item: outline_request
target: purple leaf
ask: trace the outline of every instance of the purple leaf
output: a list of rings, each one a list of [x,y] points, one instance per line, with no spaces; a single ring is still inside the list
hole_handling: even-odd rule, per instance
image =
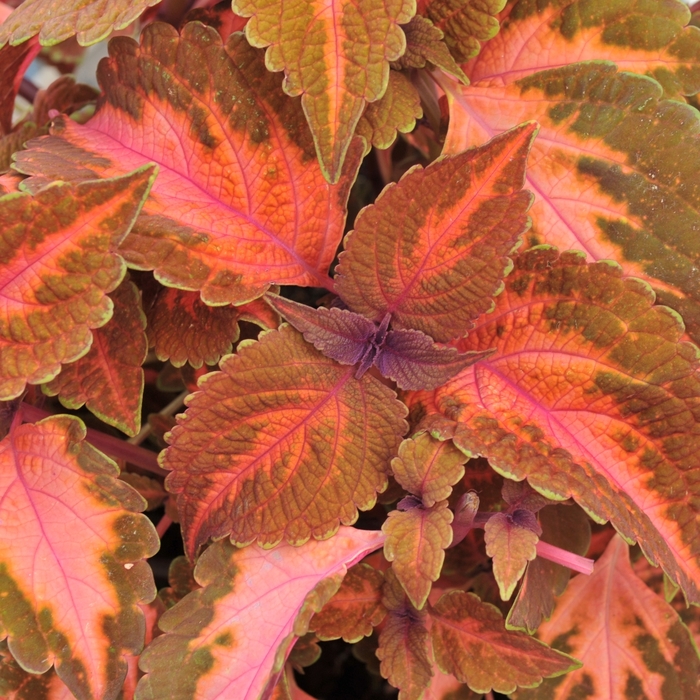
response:
[[[429,336],[417,330],[393,330],[388,333],[383,345],[377,355],[375,363],[382,375],[392,379],[403,390],[430,390],[439,387],[463,369],[490,355],[491,350],[463,354],[451,347],[438,347]]]

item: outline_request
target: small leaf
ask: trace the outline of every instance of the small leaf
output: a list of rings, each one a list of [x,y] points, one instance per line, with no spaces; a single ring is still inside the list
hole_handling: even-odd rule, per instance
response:
[[[398,132],[405,133],[412,131],[416,124],[416,120],[423,116],[419,93],[407,76],[393,70],[390,73],[386,91],[380,99],[367,105],[358,123],[356,130],[357,135],[364,137],[367,145],[366,152],[373,146],[380,149],[386,149],[394,143]]]
[[[426,627],[427,613],[416,609],[411,603],[391,568],[386,572],[383,603],[389,612],[379,634],[379,645],[375,653],[381,662],[380,666],[381,674],[395,687],[399,689],[399,700],[419,700],[430,683],[433,671],[433,662],[429,634]]]
[[[528,563],[536,558],[536,546],[539,539],[538,535],[529,528],[519,524],[513,515],[502,513],[496,513],[487,522],[484,529],[484,534],[487,555],[493,558],[493,572],[497,582],[502,600],[509,600]]]
[[[283,539],[295,544],[332,535],[340,523],[353,523],[358,510],[373,507],[377,492],[386,488],[388,463],[406,429],[405,410],[393,392],[370,375],[355,380],[353,370],[324,357],[286,324],[278,331],[271,331],[221,361],[221,372],[209,374],[200,381],[200,391],[187,399],[188,410],[170,434],[170,446],[162,456],[163,467],[175,470],[166,480],[167,489],[177,495],[187,553],[193,558],[199,546],[210,537],[219,538],[229,534],[233,542],[241,545],[256,541],[270,547]]]
[[[384,553],[387,561],[393,562],[392,569],[415,607],[420,610],[424,607],[433,583],[439,578],[444,560],[444,551],[452,542],[452,529],[450,525],[453,515],[446,501],[440,501],[429,509],[418,506],[404,511],[400,510],[390,511],[382,529],[385,534]]]
[[[420,497],[425,507],[430,508],[437,502],[448,498],[454,485],[464,476],[464,467],[467,457],[449,440],[440,440],[423,431],[416,436],[404,440],[399,447],[398,456],[392,460],[391,465],[394,476],[401,486],[410,492]]]
[[[597,561],[593,575],[575,577],[559,600],[551,620],[540,627],[539,634],[542,639],[582,659],[583,667],[562,678],[547,681],[537,690],[518,693],[519,700],[551,699],[562,700],[580,688],[585,688],[589,697],[606,700],[625,697],[670,698],[677,700],[694,700],[700,691],[700,658],[689,633],[671,606],[649,589],[634,573],[630,565],[628,547],[618,535],[614,537],[602,558]]]
[[[126,671],[125,655],[140,653],[143,645],[143,615],[137,605],[154,599],[155,588],[150,568],[144,560],[158,551],[159,539],[149,520],[140,513],[146,502],[125,483],[117,479],[118,470],[115,464],[84,441],[86,430],[81,421],[67,416],[54,416],[35,424],[16,427],[0,445],[0,585],[0,636],[8,638],[8,648],[24,669],[34,673],[44,673],[54,664],[59,677],[80,700],[97,700],[116,697]]]
[[[465,2],[461,0],[419,0],[418,10],[422,15],[426,15],[445,35],[445,40],[456,61],[462,63],[478,54],[482,44],[498,34],[499,28],[498,14],[505,6],[505,0],[485,0],[479,3]]]
[[[0,46],[8,41],[12,44],[19,44],[38,33],[41,46],[52,46],[77,34],[77,41],[82,46],[88,46],[104,39],[114,30],[123,29],[139,17],[146,8],[156,4],[159,0],[111,0],[107,3],[96,0],[62,0],[58,3],[53,0],[26,0],[0,27]]]
[[[328,185],[315,158],[314,146],[298,101],[289,99],[281,90],[281,77],[266,70],[262,52],[251,48],[240,34],[233,34],[224,46],[215,30],[195,22],[187,24],[180,35],[169,25],[155,22],[144,29],[140,45],[125,36],[110,42],[110,57],[99,64],[98,79],[106,95],[95,116],[82,126],[62,117],[55,119],[51,136],[34,141],[30,150],[17,155],[17,169],[32,175],[27,186],[53,179],[77,180],[111,176],[153,160],[159,163],[160,173],[140,218],[120,251],[132,268],[155,271],[156,278],[165,285],[200,292],[204,302],[211,305],[242,304],[262,295],[271,284],[328,285],[327,271],[342,237],[348,193],[359,163],[362,144],[355,142],[338,185]]]
[[[141,474],[126,472],[122,472],[118,478],[127,483],[143,497],[147,503],[146,511],[151,511],[161,506],[168,497],[168,495],[160,481]]]
[[[284,90],[290,96],[301,96],[301,103],[312,131],[319,159],[329,182],[337,182],[351,140],[366,103],[378,100],[385,93],[389,76],[389,62],[398,59],[406,49],[405,36],[399,25],[408,22],[415,13],[415,0],[390,0],[377,4],[374,0],[342,1],[329,4],[319,0],[311,0],[298,4],[291,4],[278,0],[233,0],[233,11],[250,19],[246,27],[246,36],[255,47],[267,47],[266,64],[271,71],[285,71]]]
[[[375,364],[383,376],[390,378],[395,381],[398,387],[405,390],[432,389],[441,386],[463,369],[490,355],[490,350],[480,352],[460,353],[453,347],[438,347],[428,335],[416,330],[392,330],[387,333],[386,338],[375,358]]]
[[[570,579],[571,571],[565,567],[538,556],[534,561],[529,563],[519,593],[506,619],[506,626],[510,629],[522,629],[533,635],[542,621],[550,618],[555,606],[555,597],[563,593]],[[587,553],[591,537],[590,521],[583,510],[575,505],[557,504],[545,508],[539,513],[540,523],[543,531],[540,540],[583,556]]]
[[[145,322],[138,290],[132,282],[125,280],[109,297],[114,305],[112,318],[106,325],[93,331],[92,346],[86,355],[75,362],[65,365],[57,377],[42,387],[45,393],[51,396],[58,395],[61,404],[70,409],[78,409],[85,404],[90,411],[106,423],[114,426],[131,436],[136,435],[140,429],[144,374],[141,366],[147,355],[147,342],[144,330]]]
[[[491,308],[510,265],[508,256],[529,224],[526,213],[532,200],[530,194],[522,190],[527,155],[536,132],[536,126],[530,122],[515,129],[483,146],[452,157],[442,158],[424,169],[418,167],[406,173],[397,185],[388,185],[374,204],[362,210],[356,221],[356,229],[349,234],[337,270],[336,288],[350,308],[378,322],[390,312],[393,328],[412,328],[430,335],[435,341],[444,342],[465,334],[472,319]]]
[[[49,381],[58,374],[62,363],[72,362],[87,353],[92,341],[91,329],[104,325],[112,316],[112,302],[106,295],[118,286],[125,274],[125,263],[116,253],[116,248],[128,233],[146,197],[155,176],[155,166],[145,166],[128,175],[108,180],[87,182],[74,186],[59,184],[46,188],[35,196],[24,193],[10,194],[0,198],[0,256],[4,263],[0,271],[0,281],[4,302],[0,308],[0,399],[6,400],[19,395],[27,383],[37,384]]]
[[[164,614],[159,623],[165,634],[155,639],[141,657],[141,668],[148,674],[139,682],[135,700],[166,697],[172,700],[212,700],[225,697],[240,700],[256,700],[272,690],[284,667],[285,660],[296,638],[306,633],[310,618],[336,593],[348,567],[382,545],[383,536],[378,532],[343,528],[333,537],[323,541],[310,541],[299,547],[282,545],[271,551],[254,546],[238,549],[225,540],[216,542],[204,552],[197,563],[195,576],[202,589],[193,592]]]
[[[367,636],[371,635],[373,628],[383,620],[386,612],[381,602],[384,577],[381,572],[366,564],[357,564],[349,570],[338,591],[321,610],[312,617],[308,628],[324,641],[341,638],[350,643],[354,643]]]
[[[700,429],[695,413],[700,394],[697,347],[681,341],[683,326],[675,311],[654,305],[654,294],[646,284],[636,279],[623,279],[620,267],[609,263],[586,264],[582,255],[539,248],[520,255],[492,314],[483,316],[472,333],[457,346],[463,351],[497,347],[495,355],[469,368],[432,394],[403,396],[415,412],[426,396],[426,409],[450,427],[454,441],[464,450],[486,456],[494,468],[512,479],[528,478],[530,485],[551,499],[574,498],[588,513],[601,520],[610,520],[626,538],[637,540],[648,557],[661,564],[672,579],[682,587],[691,601],[700,602],[700,524],[696,494],[700,486],[694,475],[700,473]]]
[[[427,61],[439,68],[456,79],[468,84],[468,79],[453,57],[444,41],[444,34],[429,19],[417,14],[403,29],[406,37],[407,44],[406,53],[393,64],[399,68],[425,68]]]
[[[511,693],[518,687],[530,687],[539,685],[543,678],[561,675],[581,665],[567,655],[552,649],[525,634],[506,630],[501,613],[492,605],[481,602],[475,594],[458,591],[453,591],[442,596],[436,605],[429,610],[432,621],[432,643],[437,663],[445,673],[451,673],[476,692],[486,693],[492,690],[507,694]]]
[[[159,591],[159,596],[168,609],[172,607],[181,600],[188,594],[200,588],[200,586],[194,578],[194,570],[192,565],[185,556],[178,556],[170,562],[168,574],[168,581],[170,586]]]
[[[514,481],[510,479],[506,479],[503,484],[502,493],[503,498],[509,506],[509,511],[512,512],[517,509],[524,509],[533,513],[537,512],[544,507],[551,504],[551,501],[537,492],[525,481]]]

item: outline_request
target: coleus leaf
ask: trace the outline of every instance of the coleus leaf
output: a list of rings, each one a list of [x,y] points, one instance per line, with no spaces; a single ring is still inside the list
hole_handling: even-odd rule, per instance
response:
[[[32,150],[17,155],[17,168],[44,181],[51,178],[79,179],[109,176],[148,161],[159,162],[160,172],[143,213],[120,252],[132,267],[153,271],[162,284],[201,293],[202,300],[210,305],[241,304],[261,295],[271,284],[328,285],[327,270],[342,236],[347,196],[361,156],[361,145],[356,142],[338,185],[327,184],[314,157],[314,147],[299,104],[283,95],[279,78],[265,69],[262,53],[251,48],[240,34],[233,34],[224,46],[214,29],[196,22],[187,24],[180,35],[169,25],[155,23],[144,29],[140,45],[122,36],[110,42],[110,58],[101,62],[97,75],[106,96],[95,116],[82,126],[60,117],[55,120],[51,136],[32,142]],[[176,87],[163,91],[165,83]]]
[[[141,366],[147,355],[147,342],[144,330],[145,319],[141,306],[138,289],[131,281],[125,280],[109,297],[113,304],[113,315],[108,323],[92,332],[92,344],[87,355],[72,363],[65,365],[58,376],[43,386],[44,392],[50,396],[58,395],[60,401],[67,409],[78,409],[85,404],[89,410],[105,422],[132,436],[137,434],[141,426],[141,409],[144,384],[144,374]]]
[[[576,660],[565,654],[550,648],[526,634],[506,630],[500,611],[492,605],[482,602],[475,594],[459,591],[453,591],[443,595],[434,607],[428,607],[432,623],[431,633],[434,652],[437,663],[445,673],[450,673],[475,691],[485,693],[494,690],[503,693],[511,693],[518,687],[531,687],[539,685],[543,678],[559,676],[580,666]]]
[[[487,555],[493,558],[493,572],[499,587],[502,600],[509,600],[528,563],[536,558],[539,536],[532,526],[537,524],[537,520],[530,510],[518,510],[513,513],[494,513],[483,528]]]
[[[339,589],[320,611],[313,616],[309,624],[309,631],[314,632],[318,638],[324,641],[342,637],[347,642],[354,643],[367,636],[371,635],[374,628],[385,618],[386,610],[382,604],[382,586],[384,579],[383,573],[363,562],[350,568]]]
[[[116,248],[126,236],[140,210],[155,176],[155,168],[149,164],[128,175],[101,181],[86,182],[77,185],[59,184],[46,188],[34,196],[27,193],[11,193],[0,200],[0,258],[3,262],[0,277],[3,302],[0,306],[0,399],[5,400],[19,395],[27,383],[36,384],[48,381],[58,374],[61,364],[74,361],[88,352],[92,341],[91,329],[104,325],[112,314],[112,302],[106,295],[117,287],[127,270],[124,262],[116,253]]]
[[[12,119],[15,102],[22,80],[27,69],[39,52],[41,48],[37,42],[33,41],[17,46],[6,45],[0,48],[0,135],[10,134],[12,127]],[[0,23],[0,34],[5,26]]]
[[[171,561],[169,566],[168,577],[169,586],[159,591],[158,595],[163,602],[166,608],[171,608],[188,594],[196,590],[201,587],[194,578],[194,570],[192,565],[185,556],[178,556]]]
[[[517,699],[551,698],[555,700],[571,697],[571,693],[583,688],[588,696],[603,700],[623,697],[670,698],[684,700],[698,697],[700,690],[700,659],[687,629],[671,606],[653,592],[636,576],[630,565],[628,545],[617,535],[610,543],[604,555],[596,564],[593,576],[576,576],[559,600],[551,620],[540,627],[539,638],[581,658],[583,667],[564,677],[546,681],[538,690],[520,692]]]
[[[451,440],[440,440],[425,431],[405,440],[400,444],[397,457],[392,460],[391,466],[394,477],[404,489],[421,498],[423,505],[428,508],[449,497],[453,486],[458,483],[465,473],[464,465],[467,460],[466,455],[455,446]]]
[[[382,528],[386,536],[384,547],[384,554],[387,560],[392,562],[392,570],[406,592],[412,604],[419,610],[423,608],[431,591],[432,584],[439,578],[444,560],[444,551],[452,541],[452,527],[453,513],[448,507],[448,501],[441,501],[429,508],[423,507],[418,500],[410,497],[399,503],[398,509],[390,512]]]
[[[443,40],[445,34],[428,19],[420,15],[416,15],[409,23],[403,26],[403,30],[406,36],[407,47],[403,56],[396,61],[393,65],[400,69],[411,68],[424,68],[427,62],[441,69],[458,80],[468,84],[468,79],[451,54],[446,44]]]
[[[388,185],[374,204],[364,209],[357,218],[355,230],[349,234],[337,269],[336,289],[350,308],[379,323],[389,313],[393,327],[419,330],[441,343],[466,334],[471,319],[490,309],[511,264],[507,256],[515,248],[528,225],[527,211],[532,195],[522,190],[527,155],[537,130],[536,124],[530,123],[520,126],[482,146],[456,156],[442,158],[424,169],[418,167],[409,171],[396,185]]]
[[[395,141],[397,132],[406,133],[411,131],[416,125],[416,120],[423,116],[419,93],[407,76],[394,70],[390,71],[386,90],[383,96],[375,102],[368,104],[357,125],[356,134],[365,138],[367,153],[372,146],[382,149],[388,148]]]
[[[113,30],[124,28],[133,22],[147,8],[156,4],[158,0],[111,0],[107,3],[97,0],[26,0],[0,27],[0,45],[6,43],[19,44],[38,34],[41,46],[52,46],[75,35],[80,46],[87,46],[98,42],[107,37]]]
[[[381,662],[380,666],[381,674],[395,687],[399,689],[399,700],[419,700],[428,686],[433,674],[433,659],[427,623],[427,613],[416,609],[410,601],[393,570],[389,569],[385,575],[383,603],[389,612],[379,633],[379,645],[375,653]]]
[[[168,494],[165,490],[161,482],[153,478],[141,474],[130,472],[122,472],[119,478],[124,481],[141,495],[146,500],[147,504],[146,511],[154,510],[162,505],[164,501],[168,498]]]
[[[1,562],[0,636],[8,638],[8,648],[23,668],[33,673],[44,673],[54,664],[58,675],[79,700],[116,699],[126,672],[125,654],[139,654],[143,645],[143,614],[136,604],[151,601],[156,593],[150,568],[144,559],[158,551],[159,539],[149,520],[139,512],[146,506],[142,498],[118,477],[117,465],[85,442],[85,426],[77,419],[66,416],[53,416],[38,423],[15,427],[0,445],[0,558]]]
[[[74,696],[53,670],[40,675],[29,673],[22,668],[11,655],[5,642],[0,642],[0,696],[5,700],[74,700]]]
[[[342,528],[333,538],[322,541],[310,541],[299,547],[282,545],[271,551],[254,546],[238,549],[225,540],[214,543],[202,554],[195,567],[195,577],[202,588],[191,593],[164,614],[159,623],[165,634],[155,639],[141,657],[141,668],[148,674],[139,682],[135,700],[149,700],[166,696],[175,700],[206,700],[223,697],[234,697],[238,700],[256,700],[272,690],[283,670],[285,660],[296,638],[306,633],[310,619],[336,592],[348,567],[381,545],[384,537],[378,532]]]
[[[472,82],[468,89],[448,78],[440,80],[450,102],[450,124],[444,152],[458,152],[480,143],[526,119],[537,119],[542,129],[534,148],[526,184],[536,195],[530,244],[547,243],[565,249],[583,249],[590,260],[617,259],[627,274],[647,279],[656,287],[660,301],[681,312],[693,340],[700,340],[700,295],[694,278],[699,259],[692,230],[700,224],[700,192],[682,184],[695,178],[695,164],[700,156],[700,127],[695,110],[679,101],[663,100],[662,85],[644,76],[616,70],[613,60],[624,70],[657,75],[664,85],[692,94],[700,89],[700,29],[681,29],[689,15],[682,3],[661,1],[610,3],[593,11],[581,0],[566,1],[539,6],[521,0],[506,10],[504,31],[491,41],[467,69]]]
[[[592,7],[583,0],[557,0],[551,3],[539,4],[526,0],[518,0],[509,4],[498,17],[502,28],[467,69],[474,84],[503,75],[508,83],[517,81],[535,72],[583,61],[612,61],[622,70],[653,77],[663,85],[667,96],[692,95],[700,91],[700,31],[688,25],[691,15],[687,5],[676,0],[627,0],[623,2],[602,4]]]
[[[418,0],[418,12],[428,17],[445,35],[445,40],[457,62],[462,63],[479,53],[482,43],[492,39],[499,31],[498,13],[504,8],[506,0],[485,0],[479,3],[465,2],[461,0]]]
[[[445,674],[435,665],[433,668],[433,676],[422,700],[480,700],[484,696],[480,693],[475,693],[467,686],[459,682],[455,677],[450,674]]]
[[[395,397],[394,392],[369,375],[355,380],[353,371],[320,354],[292,328],[286,325],[262,335],[259,341],[240,344],[238,353],[221,360],[221,371],[200,379],[200,391],[187,399],[188,410],[168,437],[171,445],[162,455],[162,465],[175,471],[166,478],[167,490],[177,494],[186,550],[191,558],[209,537],[219,538],[230,534],[232,542],[241,545],[256,541],[270,547],[283,539],[294,544],[330,536],[340,524],[354,523],[358,510],[373,507],[377,492],[386,488],[388,464],[406,430],[404,406]]]
[[[497,346],[495,355],[465,370],[436,392],[404,397],[415,410],[425,410],[462,449],[486,456],[494,468],[512,479],[528,479],[531,486],[549,498],[574,498],[591,516],[612,522],[625,537],[637,540],[650,559],[657,561],[693,602],[700,600],[700,532],[695,499],[698,464],[696,407],[700,393],[697,347],[680,341],[684,328],[677,314],[666,307],[653,307],[654,295],[648,285],[637,279],[623,279],[620,267],[610,263],[586,264],[582,255],[538,247],[520,256],[492,315],[483,316],[472,333],[458,344],[462,350]]]
[[[564,593],[572,572],[566,567],[538,556],[534,561],[529,563],[518,595],[507,616],[506,625],[509,629],[522,629],[533,635],[542,621],[550,618],[555,606],[555,597]],[[590,521],[582,509],[575,505],[557,504],[541,509],[539,516],[539,521],[543,531],[540,540],[579,555],[586,555],[591,538]]]
[[[345,157],[356,127],[366,103],[378,100],[385,93],[389,76],[389,62],[397,59],[404,53],[406,46],[405,36],[399,25],[408,22],[415,13],[415,0],[388,0],[379,4],[373,0],[343,1],[330,4],[317,0],[291,5],[280,0],[233,0],[233,12],[250,19],[245,30],[251,45],[267,48],[266,63],[270,70],[285,72],[284,90],[291,96],[301,95],[301,103],[312,131],[319,160],[329,182],[335,182],[339,179]]]
[[[463,369],[490,352],[461,354],[451,347],[439,347],[433,343],[432,339],[419,331],[405,330],[387,330],[390,317],[386,315],[379,326],[362,316],[344,309],[323,307],[316,309],[276,296],[267,294],[266,300],[276,310],[310,342],[325,355],[343,364],[359,364],[356,377],[360,377],[374,364],[384,376],[394,380],[401,389],[427,389],[439,386]]]

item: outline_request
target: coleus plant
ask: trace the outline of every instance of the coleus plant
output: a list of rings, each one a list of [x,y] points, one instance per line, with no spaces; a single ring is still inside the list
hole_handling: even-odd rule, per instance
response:
[[[700,19],[677,0],[511,0],[366,0],[336,3],[235,0],[231,3],[24,1],[0,23],[0,224],[0,698],[96,700],[255,700],[312,698],[315,668],[343,666],[326,641],[342,639],[405,700],[494,697],[692,700],[700,693],[700,351],[700,246]],[[24,74],[33,60],[64,67],[89,57],[84,47],[109,38],[109,54],[97,67],[99,92],[63,76],[39,92]],[[157,590],[150,560],[173,521],[180,524],[184,556],[170,556],[169,585]]]

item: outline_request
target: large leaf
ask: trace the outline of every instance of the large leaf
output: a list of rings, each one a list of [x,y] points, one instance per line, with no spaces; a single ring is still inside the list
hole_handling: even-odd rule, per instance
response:
[[[129,175],[102,181],[87,182],[74,186],[59,184],[45,189],[34,196],[27,193],[12,193],[0,198],[0,287],[3,299],[0,305],[0,399],[5,400],[19,395],[27,383],[36,384],[48,381],[58,374],[61,364],[73,361],[88,352],[92,339],[91,329],[105,325],[112,313],[112,302],[106,295],[118,286],[127,270],[124,262],[116,253],[116,248],[128,233],[147,195],[154,178],[154,166],[143,166]]]
[[[273,545],[283,539],[299,545],[311,537],[326,538],[342,524],[355,522],[358,507],[366,510],[374,505],[377,492],[385,489],[389,463],[406,429],[404,406],[396,400],[394,392],[369,375],[355,380],[354,370],[328,359],[304,341],[298,332],[286,325],[278,331],[271,331],[221,361],[221,372],[209,374],[199,382],[201,391],[188,398],[188,410],[170,434],[170,446],[162,456],[163,467],[175,470],[165,481],[168,489],[177,495],[187,552],[192,556],[209,537],[219,538],[229,534],[234,543]]]
[[[626,0],[596,4],[581,0],[560,0],[544,3],[521,0],[506,10],[504,29],[467,68],[472,84],[467,88],[447,78],[440,79],[450,102],[450,127],[444,152],[452,153],[482,142],[527,119],[536,119],[542,127],[528,167],[526,186],[537,196],[531,211],[533,227],[528,241],[584,251],[590,260],[617,259],[626,273],[649,280],[659,290],[660,300],[682,313],[692,337],[700,340],[700,286],[697,279],[700,251],[694,231],[700,226],[700,189],[697,185],[697,163],[700,158],[700,122],[694,109],[677,101],[664,100],[661,83],[622,70],[654,75],[671,91],[692,94],[700,89],[700,29],[682,29],[690,14],[677,0]]]
[[[597,561],[592,577],[577,575],[559,600],[551,620],[540,627],[539,634],[541,639],[579,658],[583,663],[583,667],[564,677],[545,681],[539,689],[518,694],[518,700],[563,700],[584,689],[586,696],[600,700],[635,697],[653,700],[691,700],[700,696],[700,658],[689,633],[672,607],[648,588],[630,567],[628,545],[617,535],[610,543],[603,557]]]
[[[309,630],[322,640],[336,639],[342,637],[346,642],[354,643],[367,636],[371,635],[373,628],[383,620],[386,611],[382,603],[382,586],[384,579],[382,572],[366,564],[358,564],[349,570],[340,588],[322,609],[311,618]]]
[[[458,591],[453,591],[442,596],[435,606],[429,609],[432,622],[432,642],[437,663],[444,672],[451,673],[462,682],[467,683],[472,690],[485,693],[494,690],[503,693],[511,693],[518,687],[530,687],[539,685],[543,678],[563,674],[579,665],[574,659],[550,648],[521,632],[506,631],[501,613],[492,605],[481,602],[475,594]]]
[[[393,327],[418,329],[441,343],[466,333],[470,320],[490,309],[510,266],[509,255],[528,226],[527,212],[532,196],[522,189],[527,157],[537,129],[533,122],[514,129],[483,146],[453,157],[445,157],[424,169],[417,167],[409,171],[398,184],[387,186],[374,205],[365,208],[357,218],[355,230],[349,234],[337,271],[337,289],[344,301],[356,312],[379,322],[390,312]]]
[[[141,427],[141,409],[144,381],[144,374],[141,366],[147,355],[147,344],[144,330],[145,320],[140,303],[139,292],[133,283],[127,280],[108,296],[114,304],[112,319],[104,326],[93,331],[92,345],[87,355],[73,363],[66,365],[58,376],[42,388],[49,395],[58,395],[62,405],[74,410],[85,404],[88,409],[107,423],[116,427],[131,435],[135,435]]]
[[[12,44],[19,44],[38,33],[41,46],[52,46],[76,34],[79,45],[85,46],[96,43],[107,37],[114,29],[121,29],[132,23],[147,7],[157,4],[157,0],[68,0],[26,0],[0,27],[0,46],[8,41]]]
[[[37,423],[14,428],[0,445],[0,636],[8,638],[8,648],[23,668],[33,673],[44,673],[54,664],[58,675],[79,700],[111,700],[117,697],[126,672],[125,655],[140,653],[144,640],[143,614],[136,604],[154,599],[155,589],[150,568],[143,559],[157,552],[159,540],[149,520],[140,513],[146,502],[118,477],[117,465],[85,442],[85,428],[78,419],[58,415]]]
[[[393,562],[392,570],[403,587],[412,603],[418,609],[422,609],[426,602],[433,583],[439,578],[444,560],[444,550],[451,544],[453,512],[448,508],[448,501],[440,501],[430,508],[417,505],[406,510],[398,509],[390,512],[382,528],[387,537],[384,546],[384,553],[387,560]]]
[[[496,470],[518,480],[527,477],[534,488],[553,499],[573,498],[597,519],[610,520],[626,538],[637,539],[649,558],[658,561],[693,601],[700,601],[700,521],[698,517],[700,480],[700,381],[697,347],[680,341],[684,328],[676,313],[665,307],[653,307],[654,293],[642,280],[624,279],[618,266],[610,263],[586,264],[583,255],[536,248],[520,256],[492,315],[484,315],[468,338],[459,342],[460,349],[498,348],[492,357],[465,370],[439,390],[407,398],[434,413],[462,448],[485,456]]]
[[[348,567],[382,544],[383,536],[378,532],[342,528],[333,538],[323,541],[310,541],[300,547],[284,545],[270,551],[254,546],[238,549],[226,541],[217,542],[205,551],[197,563],[195,576],[202,589],[191,593],[164,614],[159,623],[165,634],[154,641],[141,657],[141,668],[148,674],[139,682],[136,700],[150,700],[167,697],[173,700],[207,700],[226,697],[238,700],[258,700],[272,690],[282,672],[285,660],[296,638],[306,633],[311,616],[325,604],[337,590]]]
[[[154,160],[161,171],[138,223],[120,251],[133,268],[154,270],[157,279],[168,286],[200,291],[203,301],[210,304],[243,303],[261,295],[271,284],[328,285],[326,274],[342,235],[348,191],[355,175],[362,146],[356,142],[339,185],[327,185],[316,160],[313,143],[298,102],[283,95],[280,78],[265,69],[262,52],[251,48],[240,34],[232,35],[224,47],[216,30],[196,22],[185,25],[181,37],[169,24],[152,24],[143,31],[140,45],[122,36],[110,42],[110,58],[101,63],[97,75],[106,97],[94,118],[83,126],[57,118],[51,136],[32,142],[32,150],[17,155],[17,168],[38,177],[75,179],[109,176]]]
[[[389,62],[398,59],[405,51],[406,39],[399,25],[408,22],[415,13],[416,0],[341,0],[331,3],[320,0],[309,0],[299,3],[289,3],[282,0],[233,0],[233,11],[245,17],[251,17],[245,29],[249,42],[258,47],[267,47],[266,64],[271,71],[285,71],[284,90],[291,96],[301,95],[301,103],[312,131],[319,159],[330,182],[338,181],[346,153],[366,103],[378,100],[385,92],[389,77]]]

